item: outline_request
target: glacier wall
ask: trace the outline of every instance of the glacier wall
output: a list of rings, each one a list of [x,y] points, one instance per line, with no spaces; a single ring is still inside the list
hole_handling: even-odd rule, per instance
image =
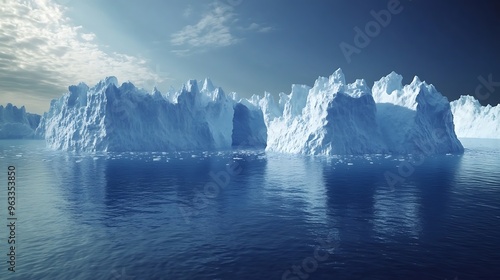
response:
[[[163,94],[156,89],[150,94],[128,82],[119,86],[116,78],[109,77],[91,88],[84,84],[69,87],[69,92],[57,100],[52,101],[49,112],[45,113],[36,132],[45,138],[50,148],[77,151],[157,151],[204,150],[257,147],[272,152],[318,155],[398,153],[403,154],[421,152],[428,154],[461,153],[463,148],[454,131],[453,115],[448,100],[431,85],[421,81],[416,76],[409,85],[402,85],[402,77],[394,72],[376,81],[371,89],[365,81],[360,79],[348,84],[340,68],[329,77],[319,77],[312,87],[304,85],[292,85],[291,94],[280,93],[278,101],[268,92],[262,97],[255,95],[248,99],[238,97],[235,92],[228,96],[207,79],[200,83],[194,80],[188,81],[180,91],[173,91]]]
[[[318,78],[312,88],[302,85],[294,85],[289,95],[281,94],[279,104],[275,103],[271,95],[265,95],[260,103],[266,115],[266,123],[268,130],[267,151],[321,155],[378,153],[386,151],[386,147],[382,141],[380,132],[375,121],[376,111],[375,103],[369,92],[365,82],[361,80],[357,81],[353,84],[346,85],[344,75],[340,69],[328,78],[324,77]]]
[[[409,85],[402,86],[403,77],[395,72],[391,73],[375,82],[372,91],[373,97],[377,105],[378,112],[377,117],[383,134],[390,151],[398,153],[409,153],[416,151],[433,154],[456,153],[462,153],[464,149],[455,132],[453,117],[448,99],[438,92],[434,86],[421,81],[416,75]]]
[[[9,102],[5,107],[0,104],[0,139],[31,139],[36,138],[35,130],[38,126],[40,122],[41,116],[36,114],[27,113],[25,107],[23,106],[20,108],[14,106]]]
[[[271,95],[265,95],[260,102],[268,132],[267,151],[316,155],[389,153],[405,153],[423,152],[427,154],[462,153],[463,148],[454,131],[453,117],[448,100],[431,85],[422,82],[416,77],[410,85],[402,86],[402,77],[394,72],[374,83],[373,89],[369,88],[364,80],[357,80],[353,83],[347,85],[343,72],[339,69],[329,77],[319,77],[311,89],[304,86],[293,86],[290,95],[281,95],[277,105]]]
[[[232,146],[240,148],[265,148],[267,143],[267,131],[262,112],[258,107],[246,105],[237,102],[234,107],[233,127],[232,134]]]
[[[500,105],[492,106],[491,105],[483,106],[472,96],[465,95],[456,100],[451,103],[451,109],[454,116],[455,124],[455,130],[459,138],[481,138],[500,139]]]
[[[220,88],[213,88],[207,79],[200,91],[197,81],[191,80],[175,96],[163,95],[157,90],[150,94],[128,82],[119,86],[116,77],[109,77],[91,88],[84,84],[69,87],[69,92],[57,100],[53,100],[49,112],[44,115],[36,132],[44,136],[49,146],[54,149],[81,151],[158,151],[226,149],[231,147],[234,109],[232,99],[228,98]]]

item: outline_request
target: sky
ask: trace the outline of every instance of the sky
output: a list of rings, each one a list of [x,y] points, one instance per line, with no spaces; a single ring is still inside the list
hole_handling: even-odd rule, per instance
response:
[[[370,84],[393,71],[403,75],[405,83],[410,83],[415,75],[432,84],[451,101],[463,94],[475,95],[483,105],[488,104],[497,105],[500,101],[500,5],[494,1],[376,0],[196,0],[22,0],[0,0],[0,105],[11,103],[18,106],[25,105],[29,112],[42,113],[48,110],[51,99],[57,98],[66,92],[69,85],[84,82],[91,86],[107,76],[116,76],[120,82],[131,81],[138,86],[151,91],[155,85],[161,91],[180,88],[189,79],[201,80],[208,77],[226,92],[236,92],[245,98],[255,94],[289,92],[292,84],[313,85],[318,76],[328,76],[341,67],[348,83],[362,77]]]

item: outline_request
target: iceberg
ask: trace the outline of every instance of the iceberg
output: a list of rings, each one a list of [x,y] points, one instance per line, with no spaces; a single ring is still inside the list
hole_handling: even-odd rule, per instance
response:
[[[454,116],[455,124],[455,130],[459,138],[481,138],[500,139],[500,105],[493,106],[489,105],[483,106],[473,96],[463,95],[457,100],[451,102],[451,109]]]
[[[239,98],[236,92],[226,95],[222,89],[214,86],[208,78],[201,82],[190,80],[178,91],[171,89],[165,95],[156,89],[150,93],[135,87],[130,81],[119,85],[116,77],[108,77],[91,88],[83,83],[69,87],[69,92],[51,102],[50,110],[42,118],[36,133],[44,137],[50,148],[77,151],[157,151],[206,150],[238,148],[264,148],[270,152],[289,153],[311,155],[344,155],[393,153],[404,154],[423,152],[427,154],[462,153],[463,148],[455,133],[450,104],[433,86],[421,81],[416,76],[411,84],[403,86],[401,76],[393,72],[378,81],[370,88],[365,80],[359,79],[347,84],[342,70],[338,69],[329,77],[319,77],[312,87],[305,85],[292,85],[291,94],[280,93],[277,102],[271,94],[266,92],[262,97],[254,95],[250,98]]]
[[[429,154],[462,153],[463,148],[454,131],[453,117],[448,100],[431,85],[421,82],[416,76],[410,85],[402,86],[402,76],[393,72],[374,83],[371,90],[363,79],[347,85],[342,69],[338,69],[329,77],[319,77],[312,88],[294,85],[289,95],[281,94],[277,105],[271,95],[265,95],[260,102],[265,117],[268,134],[267,151],[287,153],[295,153],[313,155],[368,154],[389,153],[406,154],[418,152]]]
[[[273,152],[306,154],[313,155],[355,154],[381,153],[388,149],[384,144],[376,122],[376,110],[375,103],[364,81],[359,80],[352,84],[346,85],[344,75],[340,69],[328,78],[324,77],[318,78],[312,88],[302,85],[293,85],[290,95],[281,94],[279,104],[275,103],[271,95],[265,95],[260,103],[265,116],[268,134],[267,150]]]
[[[232,134],[232,146],[239,148],[265,148],[267,143],[267,131],[262,112],[257,106],[250,104],[245,104],[245,102],[237,102],[234,107],[233,127]]]
[[[119,86],[116,77],[109,77],[90,88],[84,83],[69,87],[69,92],[57,100],[52,100],[49,112],[45,113],[36,132],[44,137],[49,147],[62,150],[94,152],[99,151],[164,151],[228,149],[232,147],[235,138],[239,141],[247,136],[242,131],[252,132],[257,125],[252,122],[258,122],[258,114],[242,105],[235,106],[234,100],[225,94],[221,88],[214,87],[209,79],[205,79],[200,90],[196,80],[189,80],[179,92],[170,91],[165,95],[156,89],[149,93],[127,82]],[[251,139],[252,143],[258,142],[265,145],[265,140],[256,136]],[[237,135],[233,137],[233,126]]]
[[[35,130],[38,126],[41,118],[41,116],[36,114],[27,113],[25,107],[23,106],[20,108],[13,106],[10,102],[4,107],[0,104],[0,139],[31,139],[36,138],[35,134]]]
[[[400,153],[424,152],[426,154],[463,153],[464,149],[455,132],[453,117],[448,99],[439,92],[432,84],[428,84],[415,76],[410,84],[403,86],[402,81],[403,77],[395,72],[391,73],[375,82],[372,91],[373,97],[377,105],[377,119],[386,144],[391,152]]]

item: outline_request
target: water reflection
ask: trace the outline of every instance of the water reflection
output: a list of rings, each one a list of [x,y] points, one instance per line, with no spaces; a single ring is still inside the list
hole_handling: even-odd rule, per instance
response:
[[[71,219],[84,217],[84,223],[91,224],[103,220],[103,205],[105,197],[105,187],[107,182],[105,175],[106,165],[103,160],[96,160],[91,156],[56,152],[46,161],[46,166],[48,170],[54,178],[54,183],[57,187],[59,191],[58,195],[65,200],[62,206],[67,213],[76,216]]]
[[[461,160],[461,156],[429,157],[423,166],[416,167],[415,172],[394,188],[389,186],[384,174],[388,171],[398,174],[397,167],[403,163],[405,159],[382,159],[370,165],[367,161],[360,160],[354,164],[325,163],[323,169],[328,207],[329,222],[339,225],[340,232],[344,240],[364,240],[368,239],[383,240],[393,240],[400,237],[411,238],[416,238],[428,231],[433,232],[435,226],[440,224],[442,215],[446,211],[449,197],[449,189],[458,165]]]
[[[276,203],[286,212],[292,209],[295,211],[299,209],[303,212],[297,219],[303,218],[309,223],[324,223],[326,219],[326,200],[325,185],[323,181],[323,171],[321,167],[321,163],[316,159],[309,157],[288,155],[269,154],[267,167],[264,174],[265,178],[264,191],[263,195],[276,207]]]
[[[455,211],[450,206],[450,201],[453,194],[451,191],[458,167],[462,163],[463,156],[440,156],[427,159],[425,163],[420,167],[416,169],[415,174],[411,177],[415,180],[409,182],[409,187],[413,182],[415,192],[418,196],[419,212],[421,223],[423,238],[440,238],[435,234],[443,224],[449,211]]]
[[[320,158],[266,154],[261,151],[216,152],[191,154],[185,153],[108,154],[88,155],[45,151],[25,143],[19,146],[5,142],[0,155],[18,165],[23,228],[21,249],[25,252],[19,275],[24,279],[100,279],[109,279],[126,268],[126,276],[138,278],[167,279],[279,279],[284,271],[312,256],[318,238],[325,238],[329,233],[337,232],[340,245],[327,261],[321,263],[310,279],[442,279],[456,275],[468,276],[466,271],[485,271],[485,275],[493,275],[494,261],[498,259],[498,222],[500,215],[498,202],[499,160],[498,151],[480,147],[466,147],[473,150],[462,157],[447,156],[430,158],[402,183],[391,189],[383,176],[386,171],[396,172],[402,161],[398,158]],[[205,204],[194,198],[204,194],[204,185],[218,180],[228,181],[225,186],[204,196]],[[221,175],[232,163],[238,163],[240,174],[227,177]],[[188,222],[179,210],[180,206],[193,211]],[[400,267],[392,276],[386,267]],[[477,257],[477,264],[471,264],[470,255]],[[52,269],[54,262],[65,270]]]
[[[331,161],[325,161],[323,167],[323,174],[322,178],[326,189],[326,197],[328,208],[328,223],[338,228],[342,242],[354,242],[365,238],[370,235],[373,227],[374,205],[374,196],[376,189],[376,185],[380,180],[380,175],[381,168],[376,165],[372,165],[365,161],[350,159],[351,160]]]

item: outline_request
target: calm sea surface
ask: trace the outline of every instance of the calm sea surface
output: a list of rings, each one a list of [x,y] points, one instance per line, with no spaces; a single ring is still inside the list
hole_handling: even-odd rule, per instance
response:
[[[450,155],[421,158],[404,158],[381,155],[358,157],[319,158],[273,154],[257,151],[170,153],[79,154],[46,150],[44,141],[0,141],[0,279],[342,279],[500,279],[500,140],[465,140],[466,153],[461,156]],[[7,202],[8,166],[16,168],[15,218],[16,261],[14,273],[8,271],[9,236]]]

